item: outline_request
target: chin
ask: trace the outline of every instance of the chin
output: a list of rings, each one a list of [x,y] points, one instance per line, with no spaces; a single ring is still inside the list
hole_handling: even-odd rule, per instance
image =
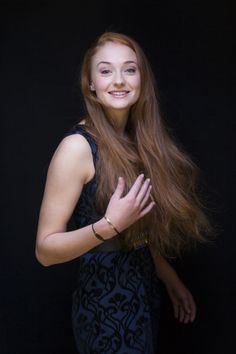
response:
[[[108,109],[120,111],[118,110],[129,110],[131,106],[132,105],[126,105],[120,106],[122,105],[118,106],[119,105],[115,106],[111,106],[107,107]]]

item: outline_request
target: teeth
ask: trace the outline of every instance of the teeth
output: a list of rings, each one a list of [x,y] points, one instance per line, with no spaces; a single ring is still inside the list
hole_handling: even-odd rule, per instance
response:
[[[122,96],[128,93],[129,92],[124,91],[122,92],[110,92],[110,94],[120,96]]]

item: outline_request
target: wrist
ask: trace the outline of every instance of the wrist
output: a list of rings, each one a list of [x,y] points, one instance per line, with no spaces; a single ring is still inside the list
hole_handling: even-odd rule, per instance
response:
[[[152,254],[156,270],[158,276],[165,285],[171,285],[177,281],[178,281],[179,278],[177,273],[173,267],[168,263],[166,259],[162,257],[159,253],[152,249],[150,249],[151,253]]]
[[[113,229],[112,228],[108,223],[104,217],[98,221],[95,224],[94,222],[94,227],[97,233],[101,235],[103,238],[107,240],[117,235],[117,232]]]
[[[116,233],[116,234],[120,234],[120,233],[115,226],[111,221],[105,214],[104,217],[104,218],[110,226]]]
[[[172,269],[167,272],[167,273],[163,275],[163,282],[167,287],[172,286],[177,283],[178,283],[179,279],[178,274]]]

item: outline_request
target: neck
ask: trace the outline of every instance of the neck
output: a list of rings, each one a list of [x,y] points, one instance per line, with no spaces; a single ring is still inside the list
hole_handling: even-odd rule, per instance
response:
[[[125,130],[126,124],[128,119],[129,113],[126,109],[126,111],[122,111],[120,110],[118,111],[116,110],[112,112],[110,111],[106,113],[113,123],[114,125],[115,130],[120,134],[123,135]]]

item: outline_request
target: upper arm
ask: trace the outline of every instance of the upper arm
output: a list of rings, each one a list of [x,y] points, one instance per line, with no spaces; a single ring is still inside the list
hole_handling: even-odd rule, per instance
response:
[[[91,150],[89,144],[83,136],[79,134],[76,134],[65,137],[58,146],[49,164],[43,197],[39,215],[37,235],[36,246],[48,235],[57,232],[62,232],[66,231],[66,226],[71,216],[80,196],[83,186],[91,177],[91,173],[94,168]]]

